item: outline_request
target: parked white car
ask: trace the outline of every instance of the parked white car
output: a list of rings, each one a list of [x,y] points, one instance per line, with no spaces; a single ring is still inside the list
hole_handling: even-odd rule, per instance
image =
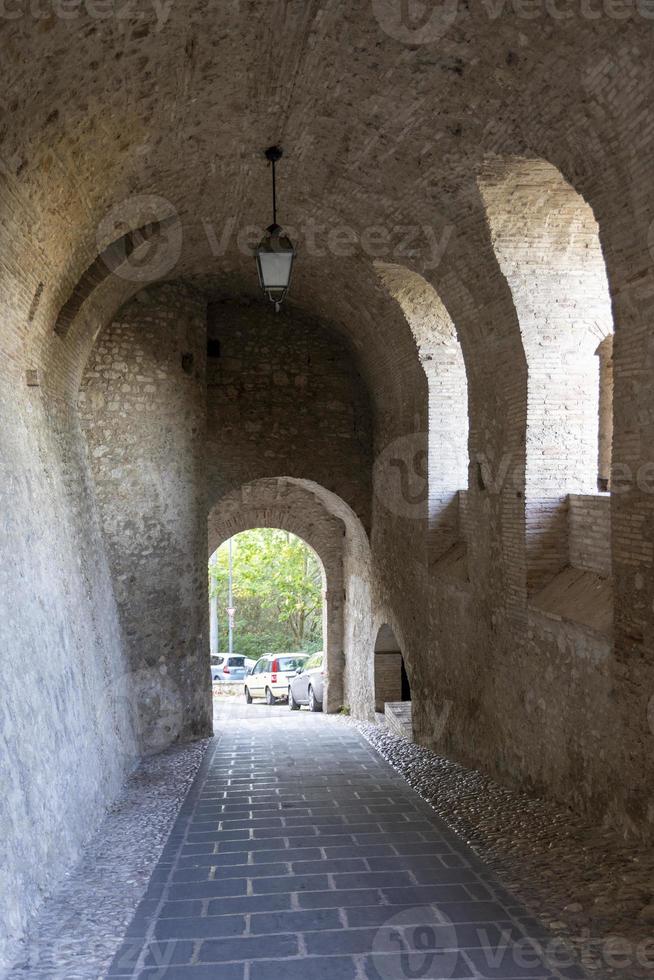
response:
[[[290,681],[301,671],[307,658],[307,654],[297,653],[280,653],[278,654],[267,654],[260,658],[252,670],[246,675],[244,689],[246,702],[251,704],[254,698],[265,698],[267,704],[272,705],[278,700],[287,700]]]

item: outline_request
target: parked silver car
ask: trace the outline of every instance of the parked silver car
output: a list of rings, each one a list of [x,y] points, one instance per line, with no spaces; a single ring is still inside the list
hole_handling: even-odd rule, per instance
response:
[[[288,690],[288,703],[291,710],[299,710],[302,704],[307,704],[311,711],[317,712],[322,711],[324,692],[324,654],[320,652],[313,655],[305,662],[301,671],[297,676],[291,679]]]
[[[241,682],[246,675],[246,670],[245,657],[238,655],[228,655],[213,655],[211,659],[211,673],[213,682],[227,683],[234,682]]]

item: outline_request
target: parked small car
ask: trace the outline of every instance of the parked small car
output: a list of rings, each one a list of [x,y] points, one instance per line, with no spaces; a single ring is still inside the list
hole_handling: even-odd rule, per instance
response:
[[[254,698],[265,698],[267,704],[272,705],[279,699],[287,700],[290,680],[302,669],[307,658],[306,654],[298,653],[278,653],[265,655],[259,659],[252,670],[247,674],[244,687],[245,699],[248,704],[252,702]]]
[[[245,678],[247,669],[245,663],[245,657],[238,655],[213,655],[211,659],[212,662],[211,667],[212,681],[221,683],[240,682]]]
[[[313,655],[307,659],[301,671],[291,679],[288,690],[288,703],[291,710],[298,710],[304,704],[308,705],[311,711],[317,712],[322,711],[324,692],[324,660],[323,651]]]

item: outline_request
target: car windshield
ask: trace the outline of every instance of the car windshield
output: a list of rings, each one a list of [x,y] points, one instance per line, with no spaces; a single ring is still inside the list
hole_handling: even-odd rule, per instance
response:
[[[303,656],[295,656],[293,657],[283,657],[279,658],[279,669],[282,671],[294,671],[301,670],[307,658]]]
[[[245,658],[240,656],[236,656],[234,657],[230,657],[228,662],[230,666],[243,667],[245,663]]]

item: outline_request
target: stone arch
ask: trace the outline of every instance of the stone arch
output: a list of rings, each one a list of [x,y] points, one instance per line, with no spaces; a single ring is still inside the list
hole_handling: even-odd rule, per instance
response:
[[[208,519],[208,555],[212,554],[222,543],[240,532],[257,527],[276,527],[294,534],[303,540],[318,556],[324,573],[323,640],[327,668],[325,710],[329,712],[338,711],[343,704],[344,632],[343,604],[344,600],[344,544],[345,528],[341,520],[332,514],[311,490],[299,483],[281,477],[254,481],[226,495],[211,508]]]
[[[527,397],[525,427],[525,482],[527,589],[531,594],[567,563],[567,495],[596,493],[598,484],[599,410],[599,366],[596,354],[598,344],[614,332],[606,271],[597,224],[592,209],[555,167],[544,159],[495,158],[486,162],[478,180],[497,260],[510,289],[517,314],[527,365]]]
[[[429,560],[438,561],[459,539],[459,493],[468,489],[468,384],[463,354],[455,326],[436,289],[417,272],[396,264],[374,262],[385,288],[399,305],[410,327],[418,349],[418,355],[427,379],[428,391],[428,413],[427,516],[429,539]]]

